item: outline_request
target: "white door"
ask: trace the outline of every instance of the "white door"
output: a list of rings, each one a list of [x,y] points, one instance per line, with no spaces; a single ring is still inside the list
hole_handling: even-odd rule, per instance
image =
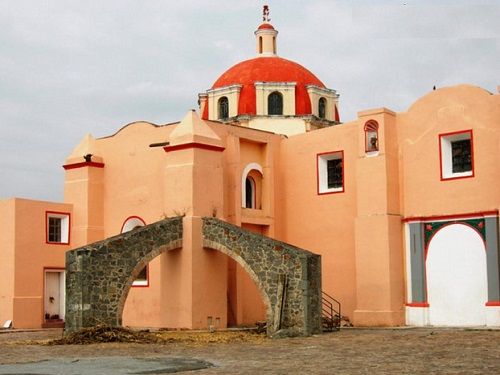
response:
[[[64,319],[65,307],[65,275],[64,271],[57,271],[47,270],[45,273],[45,292],[44,305],[45,307],[44,312],[46,317],[48,313],[49,318],[53,318],[57,315],[59,319]]]
[[[430,325],[447,326],[473,326],[486,324],[487,280],[486,258],[485,247],[481,237],[474,229],[462,224],[453,224],[440,229],[434,236],[429,244],[426,262],[427,288],[429,308],[429,321]]]

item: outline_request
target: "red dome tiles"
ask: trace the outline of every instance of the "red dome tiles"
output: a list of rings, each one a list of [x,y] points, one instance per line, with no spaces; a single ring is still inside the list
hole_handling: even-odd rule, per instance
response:
[[[218,78],[211,88],[214,89],[236,84],[242,85],[239,102],[238,111],[239,115],[256,115],[256,96],[254,82],[295,82],[296,86],[295,91],[296,115],[307,115],[311,114],[311,105],[309,95],[305,85],[315,85],[325,89],[324,84],[311,72],[299,64],[279,57],[259,57],[238,63],[229,69]]]
[[[274,30],[274,28],[271,24],[267,23],[265,23],[261,24],[258,28],[258,30],[268,29],[273,30]]]

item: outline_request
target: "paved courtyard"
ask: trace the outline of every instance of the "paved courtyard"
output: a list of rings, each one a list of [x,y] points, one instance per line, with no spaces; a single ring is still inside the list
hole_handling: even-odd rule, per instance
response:
[[[61,330],[52,330],[33,332],[9,333],[0,332],[0,374],[58,374],[54,367],[46,367],[46,372],[41,372],[44,366],[55,363],[46,360],[56,359],[62,363],[80,362],[84,363],[99,363],[103,366],[108,366],[110,361],[120,362],[118,357],[123,357],[123,363],[129,361],[142,362],[151,365],[150,359],[155,358],[165,367],[169,364],[192,364],[207,363],[215,366],[184,373],[209,374],[496,374],[500,373],[500,330],[438,329],[344,329],[338,332],[303,338],[226,343],[197,344],[193,343],[137,344],[112,343],[106,344],[51,346],[12,343],[17,340],[34,340],[61,337]],[[157,374],[168,373],[149,368],[135,368],[129,372],[116,372],[116,374],[129,373]],[[21,364],[28,362],[40,362],[34,367],[39,372],[29,371],[19,365],[6,367],[3,364]],[[94,369],[87,373],[104,373]],[[113,375],[108,368],[106,375]]]

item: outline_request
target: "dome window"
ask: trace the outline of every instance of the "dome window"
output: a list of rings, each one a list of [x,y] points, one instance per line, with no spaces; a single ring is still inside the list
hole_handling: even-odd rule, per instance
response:
[[[326,99],[323,97],[321,97],[318,102],[318,116],[319,118],[324,119],[326,118]]]
[[[268,97],[268,115],[283,115],[283,99],[282,95],[278,92],[272,92]]]
[[[229,107],[228,98],[224,96],[225,97],[221,97],[218,101],[218,119],[219,119],[223,120],[228,118],[229,116]]]

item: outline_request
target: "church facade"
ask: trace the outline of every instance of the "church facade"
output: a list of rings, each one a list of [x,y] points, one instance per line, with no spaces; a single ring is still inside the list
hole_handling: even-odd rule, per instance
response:
[[[189,111],[181,121],[164,125],[139,122],[128,124],[112,135],[97,139],[87,134],[65,161],[65,190],[63,203],[34,201],[14,198],[0,201],[0,250],[4,261],[0,266],[4,276],[0,288],[0,322],[12,320],[15,328],[58,326],[64,322],[65,300],[65,252],[149,224],[167,217],[182,216],[194,226],[200,217],[215,217],[249,230],[322,255],[322,290],[342,302],[342,313],[357,326],[500,326],[499,190],[496,185],[500,179],[500,95],[467,84],[435,90],[415,101],[406,112],[396,113],[384,107],[360,111],[355,121],[340,122],[339,95],[304,67],[277,55],[277,32],[264,13],[264,22],[255,30],[256,57],[229,68],[199,97],[200,111]],[[216,250],[204,249],[199,239],[186,233],[182,248],[159,255],[144,268],[130,289],[123,313],[123,325],[140,327],[205,328],[210,316],[220,327],[250,325],[265,318],[266,308],[260,290],[241,264]]]

